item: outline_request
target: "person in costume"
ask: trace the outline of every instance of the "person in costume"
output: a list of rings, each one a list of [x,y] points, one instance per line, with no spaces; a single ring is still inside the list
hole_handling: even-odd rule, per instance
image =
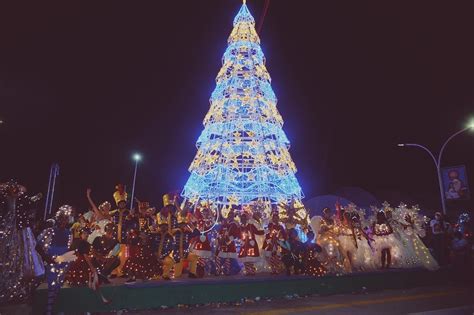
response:
[[[118,267],[120,263],[120,260],[118,256],[120,251],[120,245],[114,237],[114,227],[113,223],[108,223],[105,228],[105,234],[101,236],[96,237],[92,245],[92,253],[93,255],[92,262],[95,268],[97,268],[99,272],[99,280],[103,283],[110,283],[108,277],[114,269]]]
[[[373,258],[375,251],[374,240],[373,235],[370,234],[371,230],[366,229],[365,211],[361,209],[357,210],[357,209],[351,213],[350,217],[352,229],[354,234],[356,238],[357,246],[357,258],[353,261],[355,269],[359,271],[364,271],[375,270],[377,265],[376,261]]]
[[[423,219],[417,212],[417,208],[409,208],[402,204],[401,206],[396,209],[400,218],[400,223],[403,228],[402,236],[404,247],[404,267],[412,268],[417,267],[423,267],[429,270],[436,270],[440,268],[438,264],[431,254],[429,250],[423,243],[420,238],[425,235],[425,231],[422,226]]]
[[[200,235],[195,236],[192,241],[192,254],[197,255],[199,265],[206,271],[210,270],[209,266],[210,262],[210,258],[212,257],[211,245],[209,237],[209,229],[213,226],[214,222],[214,217],[212,212],[208,205],[196,209],[194,215],[196,222],[196,226],[200,233]]]
[[[370,243],[374,239],[370,239],[363,229],[361,219],[364,215],[363,210],[358,210],[354,204],[350,204],[342,213],[342,220],[339,227],[339,234],[338,236],[340,249],[344,257],[344,265],[347,272],[362,271],[376,268],[371,258],[373,253]]]
[[[90,218],[90,222],[91,232],[88,238],[88,242],[93,245],[95,238],[101,236],[105,234],[105,226],[112,222],[112,217],[110,213],[111,208],[111,204],[107,201],[104,202],[98,206],[96,206],[95,202],[92,200],[91,195],[92,190],[89,188],[86,192],[86,196],[89,203],[93,212],[93,216],[90,215],[90,213],[86,216]]]
[[[284,240],[287,238],[285,228],[280,222],[279,214],[277,209],[273,209],[271,216],[271,221],[268,225],[266,230],[265,237],[263,244],[262,249],[266,258],[271,269],[271,274],[278,274],[280,271],[282,263],[281,258],[281,249],[278,243],[279,240]]]
[[[70,247],[76,247],[76,243],[78,243],[82,238],[81,236],[82,232],[81,231],[85,228],[87,228],[87,222],[82,214],[79,214],[78,218],[77,219],[72,225],[70,229],[72,233],[73,237],[72,246]]]
[[[157,277],[161,272],[161,267],[159,266],[157,258],[153,250],[152,237],[152,233],[154,230],[154,215],[155,209],[150,207],[148,202],[142,202],[138,201],[138,212],[135,216],[138,218],[138,229],[130,229],[129,234],[128,241],[130,249],[129,250],[130,255],[124,266],[123,271],[129,278],[126,283],[132,283],[136,281],[136,279],[148,280]]]
[[[317,244],[321,246],[323,250],[322,255],[322,260],[324,268],[330,273],[337,274],[341,274],[345,272],[344,267],[344,257],[341,252],[338,238],[339,232],[339,227],[331,209],[327,207],[322,210],[322,216],[316,216],[311,219],[311,225],[313,230],[317,235],[316,240]]]
[[[132,229],[136,228],[136,220],[133,220],[133,216],[130,210],[126,209],[128,195],[125,191],[124,185],[119,183],[116,187],[116,191],[114,192],[113,197],[118,208],[112,211],[111,210],[112,220],[115,225],[114,234],[116,239],[120,245],[120,250],[119,254],[120,264],[113,272],[113,276],[123,277],[125,276],[122,270],[129,256],[128,250],[127,237],[128,232]]]
[[[79,240],[73,241],[71,246],[71,250],[74,250],[77,257],[77,259],[71,263],[66,277],[66,281],[69,285],[74,287],[81,286],[89,286],[93,278],[96,271],[92,263],[91,256],[91,246],[87,240],[89,233],[89,229],[86,227],[82,227],[80,231],[80,236]]]
[[[168,225],[168,232],[173,235],[173,230],[176,230],[178,227],[178,208],[176,207],[177,201],[177,195],[172,193],[167,194],[163,195],[163,208],[157,213],[156,218],[157,222],[166,222]]]
[[[258,235],[264,235],[264,231],[257,228],[254,224],[250,222],[250,216],[247,212],[243,212],[240,217],[241,224],[239,230],[241,246],[240,251],[238,257],[240,261],[244,264],[245,270],[245,274],[249,276],[255,275],[256,271],[255,264],[260,258],[260,254],[258,245],[255,236]]]
[[[379,211],[376,215],[376,219],[373,224],[373,228],[375,242],[375,246],[380,259],[382,269],[386,268],[386,269],[390,268],[392,259],[392,247],[396,247],[399,243],[393,233],[393,230],[387,219],[384,211]]]
[[[0,281],[0,302],[19,301],[29,296],[34,288],[35,277],[36,278],[44,274],[44,267],[41,258],[35,250],[36,244],[35,236],[32,231],[34,214],[34,205],[41,197],[41,195],[31,196],[26,196],[26,188],[13,181],[2,184],[0,182],[0,273],[2,276],[2,281]]]
[[[158,260],[159,265],[162,269],[162,278],[165,280],[170,280],[170,272],[173,266],[174,262],[171,256],[173,249],[174,238],[169,231],[169,226],[167,220],[158,220],[157,222],[158,230],[152,232],[152,250],[155,254]]]
[[[236,247],[235,240],[239,238],[239,227],[235,219],[235,212],[232,210],[230,210],[227,216],[222,223],[218,228],[218,241],[216,255],[216,271],[217,275],[225,274],[226,275],[231,275],[231,270],[232,260],[237,260],[237,251]]]
[[[288,232],[288,236],[287,240],[280,240],[279,243],[282,249],[282,261],[285,265],[286,273],[289,277],[292,273],[292,269],[294,275],[298,275],[304,272],[303,258],[304,250],[304,245],[299,239],[298,233],[296,229],[290,229]]]
[[[351,213],[349,211],[345,211],[342,216],[342,220],[339,229],[338,239],[340,248],[344,258],[344,266],[347,272],[349,273],[354,271],[354,265],[356,264],[358,244],[357,243],[357,237],[353,229],[351,217]]]
[[[199,256],[194,253],[190,253],[190,244],[192,239],[200,236],[200,232],[190,221],[188,216],[182,215],[178,221],[178,226],[173,232],[174,239],[172,256],[174,261],[174,278],[180,278],[182,274],[184,260],[188,261],[189,278],[198,278],[198,262]],[[199,276],[202,277],[204,273],[202,269]]]
[[[54,227],[48,228],[39,235],[36,250],[41,256],[45,264],[46,279],[48,286],[48,298],[46,310],[46,314],[53,314],[53,307],[60,289],[64,282],[68,270],[69,264],[77,258],[74,251],[70,251],[70,247],[72,242],[72,236],[68,226],[72,210],[70,206],[61,206],[55,216],[55,222]]]
[[[303,245],[303,258],[304,274],[315,277],[323,276],[326,272],[325,269],[319,260],[318,257],[322,250],[321,246],[315,243],[315,235],[313,231],[308,231],[307,236],[307,241]]]

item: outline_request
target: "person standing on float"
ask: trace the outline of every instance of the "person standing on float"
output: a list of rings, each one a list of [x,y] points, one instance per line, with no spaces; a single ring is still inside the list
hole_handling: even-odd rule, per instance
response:
[[[267,230],[262,248],[265,256],[270,266],[272,274],[278,274],[280,271],[282,263],[281,258],[281,249],[278,242],[280,240],[284,240],[287,238],[286,233],[284,226],[280,223],[279,214],[277,209],[273,209],[271,216],[271,221],[268,225]]]
[[[112,277],[124,277],[123,268],[129,256],[129,250],[127,242],[127,236],[129,231],[133,228],[137,228],[139,227],[133,226],[134,220],[132,220],[132,214],[130,210],[126,208],[128,195],[125,191],[124,185],[119,183],[116,187],[116,191],[113,195],[115,202],[118,208],[112,211],[111,212],[112,219],[115,226],[114,234],[116,239],[120,245],[120,254],[119,252],[120,265],[112,272]]]
[[[200,235],[200,233],[187,219],[179,220],[179,226],[174,232],[174,239],[173,254],[172,254],[174,262],[174,278],[180,278],[182,274],[184,260],[188,260],[188,266],[189,278],[197,278],[197,264],[199,257],[194,253],[190,253],[190,243],[191,239]]]
[[[173,249],[173,245],[174,241],[173,237],[170,233],[168,228],[169,226],[167,220],[161,220],[157,214],[157,218],[158,231],[152,234],[152,250],[156,255],[158,262],[162,267],[162,276],[163,280],[170,280],[170,272],[173,266],[174,262],[171,256]]]
[[[243,212],[241,215],[241,224],[239,230],[241,244],[241,248],[238,257],[240,261],[244,264],[245,268],[245,273],[248,277],[256,274],[255,263],[259,261],[260,257],[260,254],[257,242],[255,236],[258,235],[264,235],[264,230],[258,230],[256,226],[248,221],[250,218],[248,212]]]
[[[55,222],[54,227],[45,229],[38,237],[38,242],[36,246],[36,250],[41,256],[45,264],[46,278],[48,286],[48,297],[46,309],[46,314],[53,314],[53,308],[60,289],[63,284],[69,267],[69,263],[76,260],[76,256],[74,252],[69,250],[72,243],[72,234],[68,227],[68,224],[71,217],[71,212],[72,208],[69,205],[60,207],[55,216]]]
[[[217,244],[216,271],[217,275],[225,274],[226,275],[231,275],[231,270],[232,260],[237,260],[237,252],[235,242],[239,237],[239,227],[235,220],[235,212],[231,209],[226,217],[218,228],[218,246]]]
[[[198,256],[198,262],[201,267],[206,271],[210,269],[209,267],[210,259],[212,256],[211,245],[208,230],[212,227],[213,223],[213,214],[208,204],[204,206],[196,209],[194,216],[196,220],[197,229],[201,233],[193,238],[192,253],[193,254]]]

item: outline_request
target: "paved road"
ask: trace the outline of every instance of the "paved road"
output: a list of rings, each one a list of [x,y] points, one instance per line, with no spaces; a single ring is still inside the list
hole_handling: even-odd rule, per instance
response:
[[[194,314],[233,314],[266,315],[305,314],[389,314],[422,314],[429,315],[452,314],[474,314],[474,289],[468,288],[443,286],[439,287],[428,287],[405,290],[390,290],[360,294],[324,296],[312,296],[303,298],[283,299],[269,301],[265,300],[237,305],[227,305],[184,308],[175,308],[162,310],[133,312],[127,313],[144,315],[155,314],[162,314],[166,315],[187,313]]]

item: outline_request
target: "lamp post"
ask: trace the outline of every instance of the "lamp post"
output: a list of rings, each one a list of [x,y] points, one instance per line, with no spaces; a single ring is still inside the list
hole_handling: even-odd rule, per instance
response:
[[[439,154],[437,158],[435,156],[428,148],[424,146],[419,144],[409,143],[401,143],[397,145],[400,147],[417,147],[422,149],[428,153],[431,157],[435,165],[438,177],[438,181],[440,193],[442,209],[444,215],[447,213],[446,208],[444,191],[442,182],[441,165],[441,161],[443,153],[448,143],[455,137],[460,134],[469,130],[474,130],[474,119],[467,127],[455,133],[448,138],[443,144],[440,150]]]
[[[135,162],[134,174],[133,181],[131,199],[131,204],[130,209],[134,208],[133,207],[133,203],[135,190],[136,179],[137,173],[138,163],[142,158],[142,156],[140,154],[136,153],[133,155],[133,159]]]

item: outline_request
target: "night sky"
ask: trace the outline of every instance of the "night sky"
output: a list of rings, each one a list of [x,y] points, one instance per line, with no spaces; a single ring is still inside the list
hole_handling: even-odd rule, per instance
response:
[[[96,201],[111,200],[115,183],[122,182],[130,187],[133,173],[132,152],[139,151],[145,157],[138,170],[137,196],[161,207],[161,194],[171,190],[181,190],[188,176],[187,169],[196,152],[195,143],[203,127],[201,122],[209,108],[209,99],[232,26],[232,21],[240,6],[240,0],[183,1],[118,1],[2,3],[0,7],[0,119],[5,121],[0,126],[0,181],[15,178],[26,185],[31,192],[46,191],[51,162],[58,162],[61,168],[58,186],[57,202],[86,207],[85,189],[91,187]],[[272,0],[260,35],[279,109],[285,122],[284,129],[292,144],[290,152],[298,168],[297,176],[307,197],[330,193],[344,186],[359,186],[371,192],[383,200],[398,192],[430,209],[439,207],[439,196],[435,168],[429,156],[419,149],[396,147],[399,142],[421,143],[437,151],[446,137],[463,128],[474,113],[474,1],[294,1]],[[474,133],[465,133],[452,140],[445,153],[442,165],[467,165],[472,192],[474,188]],[[248,0],[248,6],[258,22],[264,4],[264,0]],[[473,208],[474,202],[450,204],[452,209]]]

